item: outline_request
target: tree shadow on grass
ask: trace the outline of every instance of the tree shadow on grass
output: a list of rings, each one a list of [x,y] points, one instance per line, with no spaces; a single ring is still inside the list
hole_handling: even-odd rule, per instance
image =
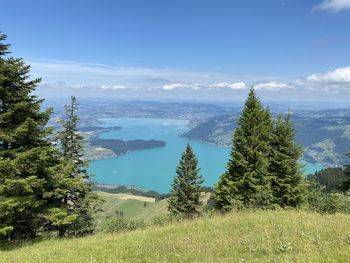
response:
[[[88,236],[90,235],[86,235],[82,236],[71,236],[67,237],[47,236],[37,237],[33,239],[24,239],[4,240],[0,240],[0,252],[3,251],[10,251],[22,248],[23,247],[27,247],[50,240],[66,240],[83,238]]]
[[[45,237],[46,238],[40,237],[39,238],[31,239],[12,240],[0,240],[0,251],[9,251],[18,249],[24,247],[33,245],[44,241],[49,239],[51,238]]]

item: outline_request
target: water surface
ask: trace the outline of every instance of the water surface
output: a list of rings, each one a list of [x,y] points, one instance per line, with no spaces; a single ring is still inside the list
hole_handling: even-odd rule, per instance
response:
[[[229,157],[230,149],[207,144],[202,142],[189,140],[183,137],[179,136],[189,129],[188,125],[188,121],[182,120],[147,118],[106,118],[100,119],[105,127],[120,126],[124,129],[105,132],[100,134],[100,138],[105,139],[120,139],[124,140],[141,139],[148,140],[152,139],[161,140],[166,142],[166,146],[161,148],[155,148],[129,152],[124,155],[91,162],[89,170],[91,174],[95,174],[94,180],[102,183],[126,185],[134,185],[146,189],[154,190],[163,193],[169,192],[178,162],[188,142],[191,144],[198,157],[200,172],[203,176],[205,180],[205,185],[210,186],[217,182],[220,176],[225,170],[226,164]],[[305,173],[312,173],[323,167],[318,165],[306,163]]]

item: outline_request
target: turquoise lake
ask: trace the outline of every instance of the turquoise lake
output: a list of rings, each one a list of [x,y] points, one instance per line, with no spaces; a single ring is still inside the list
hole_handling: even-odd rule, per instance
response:
[[[205,185],[210,186],[214,185],[225,170],[226,164],[229,157],[230,149],[219,147],[198,141],[189,140],[180,136],[189,129],[188,125],[188,121],[182,120],[166,119],[144,118],[105,118],[100,120],[103,127],[121,126],[121,130],[112,131],[101,133],[99,137],[105,139],[119,139],[124,140],[141,139],[148,140],[152,139],[161,140],[166,142],[166,146],[161,148],[155,148],[128,152],[127,154],[116,157],[94,161],[90,163],[89,173],[94,174],[93,180],[101,183],[121,185],[134,185],[145,189],[154,190],[163,193],[169,192],[177,164],[188,141],[192,146],[197,155],[201,173],[205,180]],[[320,165],[305,163],[305,174],[313,173],[323,167]]]

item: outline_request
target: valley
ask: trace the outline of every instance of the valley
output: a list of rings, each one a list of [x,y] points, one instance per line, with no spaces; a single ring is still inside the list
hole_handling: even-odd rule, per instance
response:
[[[188,139],[201,141],[222,147],[229,147],[232,142],[232,134],[236,126],[236,122],[240,112],[242,105],[238,103],[226,104],[213,103],[209,104],[200,103],[160,102],[154,101],[150,102],[144,101],[121,101],[90,99],[82,99],[79,112],[81,131],[88,136],[86,142],[91,142],[91,129],[95,129],[95,132],[109,131],[104,129],[110,129],[113,127],[101,127],[101,119],[106,118],[133,118],[137,119],[141,118],[176,119],[187,121],[190,129],[182,134]],[[350,109],[342,108],[344,105],[340,105],[338,110],[334,104],[332,109],[322,109],[322,105],[315,104],[295,105],[289,105],[271,104],[270,107],[275,117],[279,113],[286,114],[289,108],[293,116],[291,117],[296,129],[296,141],[303,146],[305,152],[304,157],[306,161],[314,163],[319,163],[325,166],[336,166],[342,164],[346,158],[344,154],[350,142]],[[53,117],[50,122],[51,126],[58,127],[57,119],[62,117],[63,111],[62,105],[64,101],[56,99],[48,102],[54,105],[55,112]],[[87,159],[101,159],[109,156],[113,156],[113,150],[103,156],[99,147],[94,156],[90,153]],[[159,138],[152,138],[150,139],[156,140]],[[136,140],[141,138],[131,138]],[[86,145],[91,149],[91,145]]]
[[[188,121],[189,130],[183,133],[184,137],[191,140],[196,140],[222,147],[230,147],[232,140],[232,135],[235,128],[237,119],[239,116],[241,105],[237,104],[228,105],[188,103],[133,102],[105,101],[100,105],[98,101],[83,100],[80,112],[82,118],[81,123],[84,133],[86,128],[95,127],[96,131],[101,132],[98,128],[101,123],[100,119],[110,115],[110,118],[121,118],[125,117],[138,119],[139,118],[177,119]],[[307,107],[307,104],[297,109],[291,108],[292,118],[296,131],[296,140],[304,149],[304,160],[313,163],[321,164],[324,166],[338,166],[345,162],[347,158],[345,154],[350,143],[350,109],[321,109],[321,106],[313,106]],[[95,152],[96,157],[89,153],[88,159],[94,160],[114,156],[112,151],[108,151],[108,147],[101,147],[109,153],[105,154],[100,147]],[[271,104],[271,108],[274,116],[280,113],[285,114],[288,110],[288,106],[284,106]],[[89,105],[91,102],[98,105],[92,115]],[[120,151],[124,152],[122,143],[119,149],[114,154],[118,155]],[[60,107],[58,107],[55,115],[60,116]],[[91,139],[86,141],[90,142],[87,146],[91,150]],[[150,138],[154,140],[158,140],[158,138]]]
[[[101,183],[135,186],[164,193],[168,192],[172,178],[175,172],[176,162],[187,142],[191,143],[198,154],[202,174],[205,178],[205,185],[212,186],[224,171],[229,154],[232,137],[241,108],[239,104],[228,105],[188,103],[179,103],[108,101],[85,99],[81,102],[79,113],[81,118],[79,131],[84,135],[85,158],[91,161],[90,172],[96,175],[93,179]],[[350,109],[322,109],[305,105],[297,110],[291,110],[292,118],[296,131],[296,141],[304,147],[304,156],[303,161],[306,165],[306,174],[313,173],[323,167],[337,166],[347,162],[345,154],[350,143]],[[280,113],[285,114],[289,109],[280,105],[271,105],[274,118]],[[57,102],[54,116],[51,120],[51,125],[56,126],[54,121],[62,116],[62,111]],[[216,165],[210,165],[213,161]]]

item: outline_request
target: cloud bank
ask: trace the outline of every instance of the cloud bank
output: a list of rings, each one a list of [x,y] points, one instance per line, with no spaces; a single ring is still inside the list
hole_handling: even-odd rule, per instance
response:
[[[221,89],[238,90],[243,90],[247,88],[247,85],[243,82],[227,83],[229,82],[218,82],[220,83],[216,83],[209,85],[209,88],[217,89]]]
[[[100,87],[100,89],[105,90],[114,90],[114,91],[118,90],[122,90],[126,89],[126,87],[122,85],[115,85],[111,86],[103,85]]]
[[[314,91],[318,91],[330,94],[335,93],[346,92],[350,92],[350,66],[346,67],[338,68],[337,69],[323,73],[316,73],[308,76],[304,78],[299,79],[293,82],[293,85],[305,88],[305,89]]]
[[[132,96],[152,96],[157,97],[158,95],[167,96],[171,94],[180,98],[185,98],[205,96],[213,99],[221,97],[225,98],[245,96],[247,89],[252,86],[262,94],[273,99],[295,97],[299,97],[303,99],[307,97],[328,99],[329,94],[336,95],[339,100],[344,100],[350,94],[350,66],[336,68],[330,71],[314,73],[304,77],[288,81],[284,81],[274,78],[265,78],[253,77],[249,79],[228,74],[170,70],[164,69],[130,68],[120,68],[102,65],[55,61],[48,62],[37,62],[31,63],[33,71],[39,76],[43,76],[44,82],[39,86],[48,94],[76,94],[96,96],[116,96],[128,94]]]
[[[271,81],[269,82],[265,82],[254,85],[255,89],[258,90],[278,91],[286,89],[289,89],[293,87],[288,84],[280,82]]]

